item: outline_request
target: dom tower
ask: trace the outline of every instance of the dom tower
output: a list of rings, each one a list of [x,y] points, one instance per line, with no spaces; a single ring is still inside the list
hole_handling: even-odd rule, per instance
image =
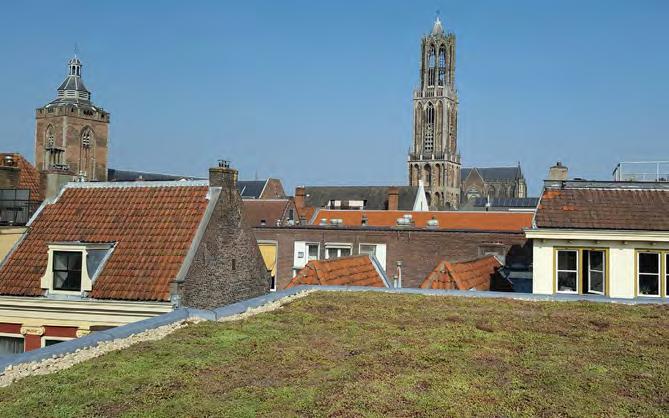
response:
[[[37,169],[43,172],[55,172],[71,176],[86,181],[106,181],[107,176],[108,137],[110,114],[92,103],[91,94],[84,85],[82,78],[82,64],[76,56],[68,62],[68,74],[58,89],[56,99],[45,106],[36,110],[35,159]]]
[[[424,185],[430,209],[436,210],[457,208],[460,201],[460,157],[457,150],[457,120],[458,100],[455,85],[455,34],[445,32],[438,16],[430,34],[422,38],[421,53],[420,86],[414,93],[414,115],[413,142],[408,158],[409,182],[411,186],[418,186],[420,182]]]

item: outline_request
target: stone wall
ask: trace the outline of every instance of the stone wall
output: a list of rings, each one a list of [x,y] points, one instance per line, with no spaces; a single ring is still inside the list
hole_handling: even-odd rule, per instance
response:
[[[236,171],[229,169],[220,169],[210,175],[210,185],[221,187],[221,192],[184,282],[180,289],[183,306],[205,309],[221,306],[258,296],[269,292],[270,277],[263,261],[252,230],[244,221],[242,213],[243,203],[236,189]]]
[[[276,242],[278,246],[277,279],[277,288],[283,290],[293,276],[294,252],[294,241],[303,241],[320,243],[320,258],[324,260],[324,243],[342,243],[351,244],[354,255],[359,253],[359,244],[386,244],[386,268],[389,278],[397,273],[396,261],[402,261],[402,281],[404,287],[418,287],[425,277],[441,260],[458,261],[468,260],[482,256],[487,252],[497,251],[506,256],[507,264],[520,264],[527,265],[531,264],[532,248],[522,232],[507,233],[491,232],[460,232],[418,229],[386,228],[382,229],[370,228],[312,227],[288,227],[280,228],[267,226],[254,228],[256,239]]]

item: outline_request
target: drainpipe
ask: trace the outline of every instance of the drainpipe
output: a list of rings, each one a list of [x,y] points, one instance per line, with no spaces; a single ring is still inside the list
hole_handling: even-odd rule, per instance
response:
[[[400,260],[399,259],[396,263],[398,272],[397,277],[397,286],[395,287],[402,288],[402,273],[401,269],[402,265],[402,261]]]

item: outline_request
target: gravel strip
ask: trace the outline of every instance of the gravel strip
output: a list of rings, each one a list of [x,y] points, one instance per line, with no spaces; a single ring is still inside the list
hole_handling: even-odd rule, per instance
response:
[[[203,319],[189,319],[147,330],[125,338],[101,342],[97,346],[78,349],[72,353],[57,356],[37,362],[32,362],[9,366],[0,376],[0,387],[5,387],[16,381],[29,376],[47,374],[66,369],[80,363],[100,356],[109,352],[124,349],[140,342],[159,340],[179,329],[194,323],[201,322]],[[306,296],[316,290],[310,289],[294,295],[285,297],[258,307],[249,309],[243,313],[219,319],[220,322],[240,320],[265,312],[273,311],[292,301]]]

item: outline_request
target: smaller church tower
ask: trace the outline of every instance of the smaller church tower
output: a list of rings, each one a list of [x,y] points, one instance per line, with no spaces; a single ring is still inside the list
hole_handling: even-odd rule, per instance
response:
[[[110,114],[92,103],[91,94],[86,88],[82,79],[82,63],[75,55],[68,63],[68,75],[57,90],[57,98],[48,104],[36,110],[35,155],[35,164],[39,171],[67,174],[84,181],[106,181],[107,177],[108,138]]]
[[[458,98],[455,83],[455,35],[449,32],[445,32],[441,21],[437,16],[431,32],[421,39],[420,85],[414,92],[413,102],[414,120],[412,145],[408,157],[409,184],[413,186],[424,185],[430,209],[435,210],[456,209],[460,202],[460,157],[457,147],[457,130]]]

